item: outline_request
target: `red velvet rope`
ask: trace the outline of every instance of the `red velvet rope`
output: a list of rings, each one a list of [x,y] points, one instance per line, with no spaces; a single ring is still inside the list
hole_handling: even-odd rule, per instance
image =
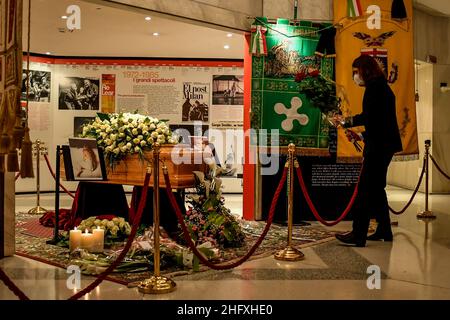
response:
[[[405,207],[400,211],[396,211],[389,206],[389,210],[394,214],[396,215],[400,215],[406,212],[407,209],[409,208],[413,201],[417,193],[418,192],[424,176],[426,167],[426,159],[424,159],[423,168],[417,185],[409,201]]]
[[[143,190],[141,196],[138,208],[133,224],[132,229],[127,241],[126,245],[117,258],[106,270],[99,275],[96,280],[92,282],[89,286],[69,298],[68,300],[76,300],[90,292],[100,284],[120,263],[128,252],[131,247],[140,224],[144,208],[147,200],[148,186],[150,178],[150,173],[146,173],[143,186]]]
[[[429,155],[432,160],[433,163],[441,174],[445,177],[450,180],[450,176],[445,173],[438,164],[437,162],[431,154]]]
[[[334,226],[341,222],[348,214],[353,206],[358,193],[359,182],[359,178],[354,190],[352,197],[349,203],[344,211],[341,215],[336,221],[332,222],[328,222],[323,219],[318,212],[313,203],[311,199],[303,178],[302,172],[300,166],[296,168],[298,180],[308,205],[316,219],[320,222],[326,226]]]
[[[273,219],[276,206],[277,203],[287,177],[288,168],[284,168],[283,175],[274,196],[269,213],[269,217],[264,230],[257,241],[247,254],[236,262],[225,264],[213,264],[206,259],[202,253],[198,251],[191,238],[188,230],[184,221],[184,218],[172,192],[172,190],[169,177],[167,172],[164,172],[164,176],[167,194],[179,220],[185,239],[189,247],[192,251],[199,259],[201,262],[210,268],[216,270],[223,270],[235,268],[243,263],[251,257],[265,238],[271,226]]]
[[[21,172],[17,173],[15,177],[15,181],[17,181],[20,177],[21,176],[20,173]]]
[[[44,155],[44,158],[46,162],[48,168],[53,178],[56,180],[56,176],[52,168],[51,167],[49,160],[47,155]],[[60,183],[60,185],[59,183],[61,189],[71,197],[74,198],[76,197],[69,191]]]
[[[21,300],[30,300],[11,280],[1,268],[0,269],[0,278],[9,289]]]

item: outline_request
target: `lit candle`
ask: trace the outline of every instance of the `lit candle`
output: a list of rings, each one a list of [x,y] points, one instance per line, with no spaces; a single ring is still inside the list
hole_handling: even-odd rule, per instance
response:
[[[74,252],[73,251],[81,246],[81,230],[78,230],[75,226],[74,230],[70,230],[69,239],[69,248],[70,252]]]
[[[97,228],[93,230],[93,245],[92,252],[96,253],[100,253],[103,252],[104,248],[104,237],[105,233],[104,230],[97,226]]]
[[[93,234],[89,233],[89,230],[87,229],[84,231],[86,232],[81,234],[81,248],[87,250],[87,251],[91,251],[93,246]]]

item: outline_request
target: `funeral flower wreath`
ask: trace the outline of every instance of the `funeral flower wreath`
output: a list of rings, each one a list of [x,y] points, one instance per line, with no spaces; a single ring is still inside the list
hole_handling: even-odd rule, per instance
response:
[[[152,146],[156,142],[160,144],[174,144],[178,142],[178,138],[173,134],[166,122],[153,117],[132,113],[114,113],[112,114],[98,114],[94,121],[83,126],[81,137],[96,139],[99,147],[104,151],[105,158],[111,166],[123,159],[128,155],[137,154],[143,159],[145,150],[151,150]]]

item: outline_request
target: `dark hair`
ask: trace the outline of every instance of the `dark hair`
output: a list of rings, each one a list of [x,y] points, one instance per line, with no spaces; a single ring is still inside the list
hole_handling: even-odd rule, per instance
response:
[[[371,56],[367,55],[362,55],[353,61],[352,67],[358,69],[359,73],[366,84],[367,83],[376,78],[382,77],[386,78],[386,76],[377,60]]]

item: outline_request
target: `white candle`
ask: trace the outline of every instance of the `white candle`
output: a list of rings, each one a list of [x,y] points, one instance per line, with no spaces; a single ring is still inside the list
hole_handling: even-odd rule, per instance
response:
[[[73,251],[81,246],[81,230],[77,230],[76,226],[74,229],[75,230],[70,230],[69,239],[69,248],[70,252],[74,252]]]
[[[86,232],[81,234],[81,248],[87,250],[87,251],[91,251],[93,246],[93,234],[89,233],[89,230],[87,229],[84,231]]]
[[[92,252],[96,253],[100,253],[103,252],[104,248],[104,237],[105,233],[103,229],[101,229],[98,225],[97,229],[94,229],[93,232],[93,245]]]

